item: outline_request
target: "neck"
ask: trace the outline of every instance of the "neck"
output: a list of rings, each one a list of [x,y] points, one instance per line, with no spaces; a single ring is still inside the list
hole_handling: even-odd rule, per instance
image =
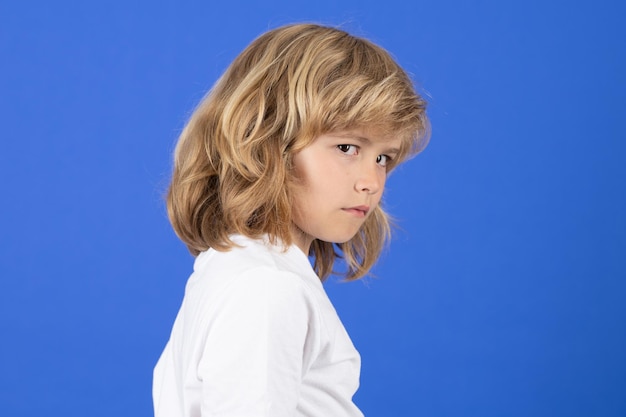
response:
[[[312,244],[313,238],[309,235],[303,231],[294,224],[292,226],[291,236],[294,244],[300,248],[304,254],[308,256],[311,244]]]

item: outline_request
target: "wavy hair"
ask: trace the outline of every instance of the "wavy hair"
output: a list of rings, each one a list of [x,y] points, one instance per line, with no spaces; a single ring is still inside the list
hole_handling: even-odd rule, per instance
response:
[[[258,239],[266,234],[273,243],[291,244],[292,210],[289,191],[292,178],[292,156],[322,134],[358,128],[374,129],[403,139],[400,153],[393,163],[398,163],[422,150],[428,139],[428,122],[425,111],[426,103],[416,92],[410,79],[384,49],[366,40],[351,35],[339,29],[312,24],[294,24],[271,30],[253,41],[233,62],[197,107],[182,132],[175,149],[173,175],[167,195],[168,215],[175,231],[194,256],[210,248],[224,252],[235,245],[228,237],[236,233]],[[344,257],[347,266],[346,278],[350,280],[364,276],[376,261],[390,234],[389,218],[380,206],[371,213],[358,233],[348,242],[339,244],[314,240],[310,249],[316,273],[324,280],[332,271],[335,258]]]

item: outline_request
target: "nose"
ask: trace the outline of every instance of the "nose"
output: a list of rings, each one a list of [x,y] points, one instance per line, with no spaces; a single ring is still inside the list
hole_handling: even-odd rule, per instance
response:
[[[360,169],[355,185],[355,189],[360,192],[365,192],[368,194],[375,194],[383,190],[386,177],[386,173],[378,165],[374,164],[374,166],[365,166]]]

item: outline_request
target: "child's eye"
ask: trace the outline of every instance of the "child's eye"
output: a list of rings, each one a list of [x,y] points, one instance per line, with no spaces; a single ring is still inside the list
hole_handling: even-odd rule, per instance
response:
[[[377,160],[376,158],[376,163],[384,167],[385,166],[391,161],[391,158],[387,155],[378,155]]]
[[[340,144],[342,145],[337,145],[337,147],[341,152],[346,154],[349,155],[355,155],[358,153],[358,149],[356,145]]]

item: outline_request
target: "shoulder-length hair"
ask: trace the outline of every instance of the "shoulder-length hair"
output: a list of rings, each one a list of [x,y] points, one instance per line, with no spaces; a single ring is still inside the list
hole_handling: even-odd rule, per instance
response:
[[[402,147],[394,165],[423,149],[428,139],[428,121],[425,113],[426,103],[416,92],[409,77],[384,49],[366,40],[351,35],[339,29],[311,24],[295,24],[271,30],[253,41],[233,62],[197,107],[180,136],[175,150],[173,174],[167,197],[168,215],[175,231],[194,256],[210,248],[224,252],[235,245],[228,236],[238,233],[255,239],[267,235],[273,243],[292,244],[292,205],[290,199],[290,184],[292,180],[292,156],[322,134],[358,128],[372,129],[402,139]],[[314,239],[310,251],[316,272],[323,280],[331,273],[336,257],[343,257],[348,267],[346,279],[356,279],[365,275],[376,261],[390,234],[389,218],[380,206],[371,213],[358,233],[349,242],[338,244]]]

